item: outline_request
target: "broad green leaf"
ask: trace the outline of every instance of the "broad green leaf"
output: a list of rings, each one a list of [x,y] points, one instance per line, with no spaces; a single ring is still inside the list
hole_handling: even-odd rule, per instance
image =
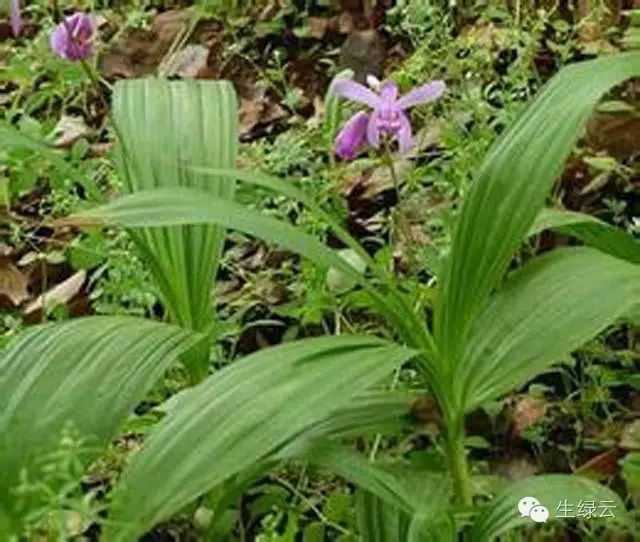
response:
[[[330,436],[334,438],[344,438],[381,433],[385,434],[396,433],[401,429],[410,427],[411,423],[410,412],[417,395],[403,391],[370,391],[356,397],[346,406],[334,412],[314,429],[313,433],[322,436]]]
[[[91,223],[100,222],[116,224],[127,227],[150,227],[191,224],[216,224],[241,231],[280,245],[307,258],[323,269],[333,268],[346,277],[356,281],[364,287],[382,312],[397,326],[397,330],[412,347],[420,348],[424,354],[431,357],[422,363],[428,363],[433,354],[430,335],[424,323],[415,313],[405,296],[393,290],[383,292],[364,277],[361,269],[354,267],[336,252],[300,229],[274,218],[231,201],[226,201],[212,197],[202,191],[185,188],[171,188],[146,191],[121,197],[108,204],[84,212],[68,219],[73,223]]]
[[[423,542],[432,540],[440,542],[456,542],[455,528],[452,518],[446,512],[435,523],[431,517],[425,519],[419,515],[412,516],[397,507],[367,491],[358,490],[356,494],[356,512],[358,528],[362,542]]]
[[[558,521],[570,521],[561,517],[568,514],[566,506],[573,505],[574,516],[577,512],[579,503],[593,500],[598,508],[597,514],[606,513],[603,507],[610,504],[614,518],[600,517],[589,520],[601,524],[616,521],[627,522],[629,517],[621,500],[617,494],[608,488],[586,478],[574,475],[548,474],[524,479],[510,485],[507,490],[493,499],[474,523],[472,531],[472,542],[491,542],[498,536],[512,529],[525,525],[536,525],[528,516],[522,517],[518,509],[518,502],[525,497],[533,497],[549,510],[549,522]]]
[[[586,247],[577,247],[556,250],[535,259],[513,274],[480,315],[475,323],[461,370],[458,402],[467,410],[510,390],[547,368],[551,363],[560,361],[573,350],[630,311],[640,298],[640,267]]]
[[[115,224],[131,228],[185,225],[214,224],[230,228],[265,239],[304,256],[323,268],[335,268],[350,277],[362,282],[362,274],[337,253],[310,235],[291,225],[232,201],[226,201],[198,190],[182,188],[160,189],[143,191],[119,198],[109,203],[78,214],[69,220],[90,223],[100,222]]]
[[[394,542],[400,540],[410,542],[419,542],[429,535],[439,534],[438,540],[453,540],[454,532],[449,512],[449,505],[453,493],[451,481],[443,474],[421,471],[398,465],[383,465],[370,462],[362,456],[330,443],[325,442],[320,444],[306,456],[352,483],[358,488],[357,507],[358,522],[362,539],[367,541]]]
[[[179,187],[197,188],[222,201],[232,200],[235,189],[234,179],[218,179],[195,172],[186,166],[193,164],[222,168],[234,167],[238,147],[237,102],[232,85],[224,81],[169,81],[162,79],[141,79],[117,82],[114,98],[114,124],[120,143],[119,173],[123,179],[126,192],[133,193],[156,188]],[[213,320],[212,305],[212,287],[225,236],[225,228],[214,224],[203,223],[196,225],[169,225],[132,231],[134,239],[144,253],[172,320],[186,327],[200,331],[209,329]],[[196,380],[206,374],[208,362],[208,345],[204,344],[186,360]]]
[[[546,208],[541,210],[528,234],[534,235],[546,229],[553,229],[565,235],[574,237],[593,247],[597,248],[601,251],[640,265],[640,243],[629,234],[594,217],[581,213],[558,209]]]
[[[429,472],[423,472],[403,466],[386,466],[371,462],[362,456],[333,444],[326,443],[317,447],[310,455],[310,459],[351,482],[361,489],[373,494],[407,514],[411,516],[418,515],[425,521],[429,519],[435,522],[446,513],[453,493],[451,482],[445,475]]]
[[[63,429],[69,421],[83,437],[91,437],[96,445],[104,445],[116,434],[119,424],[168,366],[193,344],[195,338],[192,333],[178,327],[130,317],[95,316],[71,320],[61,323],[31,327],[14,339],[0,356],[0,505],[10,508],[10,489],[16,484],[21,468],[27,468],[60,437]]]
[[[436,341],[441,358],[443,372],[451,382],[457,370],[474,319],[484,306],[491,292],[502,278],[512,257],[530,228],[582,131],[584,125],[595,105],[605,92],[615,85],[640,74],[640,53],[624,53],[572,65],[561,70],[544,88],[512,126],[504,132],[488,153],[470,190],[464,201],[452,241],[452,252],[446,263],[442,279],[442,289],[436,313]]]
[[[291,442],[311,431],[334,411],[338,410],[415,354],[411,350],[370,337],[340,336],[300,341],[260,351],[225,368],[210,377],[174,405],[169,414],[150,434],[142,449],[132,459],[113,494],[112,525],[107,529],[105,541],[129,540],[169,516],[200,495],[258,463],[274,457]]]
[[[410,517],[400,509],[391,505],[386,501],[369,492],[360,490],[356,494],[356,512],[358,529],[362,542],[390,542],[407,541],[410,527]]]

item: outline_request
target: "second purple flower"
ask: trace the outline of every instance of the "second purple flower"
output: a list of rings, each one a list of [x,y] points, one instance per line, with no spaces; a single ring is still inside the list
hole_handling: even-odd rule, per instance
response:
[[[71,61],[85,60],[93,55],[93,45],[96,29],[96,24],[94,18],[90,15],[79,12],[67,17],[57,25],[50,37],[51,46],[54,52],[64,59]]]
[[[348,79],[338,79],[332,87],[335,94],[371,107],[371,112],[359,112],[349,119],[336,138],[334,150],[337,156],[346,160],[352,160],[363,145],[367,142],[377,149],[383,139],[397,140],[400,153],[407,153],[413,145],[412,131],[410,121],[405,111],[413,106],[434,101],[442,95],[446,87],[443,81],[436,80],[414,89],[400,98],[397,86],[391,82],[381,83],[376,91]]]

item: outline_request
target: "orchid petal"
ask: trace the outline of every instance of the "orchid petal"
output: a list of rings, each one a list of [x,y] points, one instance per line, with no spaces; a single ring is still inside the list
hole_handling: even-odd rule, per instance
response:
[[[391,82],[386,82],[382,84],[380,91],[380,98],[383,103],[391,105],[397,101],[399,92],[396,84]]]
[[[371,115],[368,122],[366,132],[366,136],[369,144],[375,148],[379,148],[380,144],[380,135],[378,114],[375,110]]]
[[[397,105],[402,109],[406,109],[417,105],[430,102],[436,100],[444,93],[446,86],[444,82],[440,80],[435,80],[427,84],[416,88],[412,90],[397,101]]]
[[[400,126],[398,130],[396,135],[398,143],[398,147],[400,154],[405,154],[409,152],[413,146],[412,129],[410,121],[408,117],[404,114],[400,114],[399,118]]]
[[[378,107],[380,103],[380,99],[378,95],[364,86],[349,79],[339,79],[334,82],[333,89],[335,94],[351,100],[365,104],[374,109]]]
[[[21,29],[23,25],[21,14],[20,4],[20,0],[10,0],[10,23],[12,30],[14,36],[17,37],[20,33]]]
[[[352,160],[356,155],[358,151],[365,142],[367,131],[367,127],[369,120],[369,115],[364,112],[358,112],[349,119],[336,138],[334,148],[335,154],[342,159],[347,160]]]

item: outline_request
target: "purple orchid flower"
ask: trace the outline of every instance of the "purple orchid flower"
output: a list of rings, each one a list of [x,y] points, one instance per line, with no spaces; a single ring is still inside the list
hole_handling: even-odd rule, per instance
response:
[[[10,9],[10,23],[12,30],[13,34],[15,37],[19,36],[23,23],[21,15],[20,0],[10,0],[9,11]]]
[[[58,24],[51,34],[50,39],[50,43],[53,50],[57,55],[66,60],[73,61],[85,60],[93,55],[93,40],[96,29],[96,23],[93,17],[81,12],[79,12],[67,17],[64,21]]]
[[[410,121],[405,111],[413,106],[434,101],[442,95],[446,87],[443,81],[436,80],[412,90],[400,98],[397,86],[391,82],[380,83],[371,76],[368,81],[375,91],[349,79],[339,79],[334,82],[333,89],[336,95],[367,105],[371,108],[371,112],[360,111],[350,118],[336,138],[334,151],[341,159],[352,160],[366,141],[375,148],[379,148],[382,139],[397,140],[400,153],[407,153],[413,145],[412,131]]]

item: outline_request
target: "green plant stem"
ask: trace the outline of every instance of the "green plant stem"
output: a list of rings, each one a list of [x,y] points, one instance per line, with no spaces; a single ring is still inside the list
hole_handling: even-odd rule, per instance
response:
[[[453,479],[455,496],[457,501],[462,505],[472,505],[472,490],[471,481],[465,446],[466,435],[465,434],[463,418],[449,425],[450,429],[447,436],[450,467],[450,471]]]

